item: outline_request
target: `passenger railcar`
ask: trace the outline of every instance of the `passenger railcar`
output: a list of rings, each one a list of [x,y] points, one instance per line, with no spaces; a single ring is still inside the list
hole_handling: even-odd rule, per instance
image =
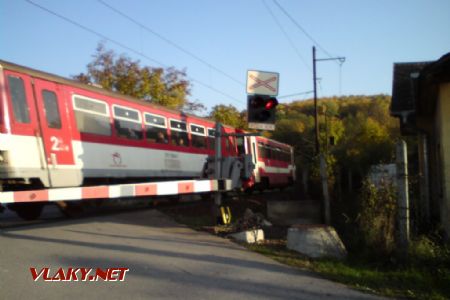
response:
[[[214,156],[214,121],[161,107],[147,102],[50,74],[0,60],[0,181],[2,190],[14,190],[42,188],[67,187],[125,182],[138,182],[145,179],[192,178],[201,178],[207,156]],[[259,187],[264,188],[287,185],[296,180],[291,146],[261,137],[240,137],[228,136],[221,139],[223,156],[237,156],[251,153],[255,167],[251,180],[245,181],[244,188]],[[243,132],[224,125],[224,133]]]
[[[100,181],[126,178],[130,180],[141,178],[189,178],[200,177],[204,162],[208,155],[213,155],[214,147],[214,123],[210,120],[196,117],[94,87],[1,61],[0,78],[1,89],[0,98],[0,173],[3,186],[14,187],[25,184],[39,184],[45,187],[65,187],[96,183]],[[236,155],[234,136],[223,140],[223,156]],[[233,133],[234,128],[224,127],[224,132]]]
[[[246,141],[247,148],[246,152],[251,154],[255,167],[251,178],[244,183],[244,188],[248,189],[252,189],[256,188],[261,190],[264,189],[277,187],[281,188],[293,184],[296,179],[296,169],[293,157],[293,149],[291,146],[260,136],[255,137],[246,137]]]

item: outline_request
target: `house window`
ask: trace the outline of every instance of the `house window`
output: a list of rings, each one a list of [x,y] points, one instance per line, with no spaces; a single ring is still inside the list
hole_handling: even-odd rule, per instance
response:
[[[148,113],[144,113],[144,117],[146,132],[146,139],[153,143],[159,143],[168,144],[168,138],[166,126],[166,120],[164,117]]]
[[[206,146],[205,128],[204,127],[192,124],[191,123],[190,128],[191,132],[192,146],[198,148],[206,148],[207,144]]]
[[[113,105],[114,124],[117,136],[128,139],[136,140],[140,140],[143,136],[142,129],[142,125],[139,111],[134,109],[129,108],[116,105]]]
[[[110,136],[111,134],[111,126],[109,116],[109,112],[107,104],[105,102],[76,95],[73,98],[73,103],[76,121],[79,132]]]
[[[171,138],[171,143],[172,145],[183,146],[185,147],[189,145],[188,142],[187,126],[185,122],[178,121],[174,120],[170,120]]]
[[[29,108],[27,103],[24,85],[22,78],[13,76],[8,76],[8,80],[10,91],[11,100],[12,100],[13,113],[15,121],[19,123],[30,123]]]

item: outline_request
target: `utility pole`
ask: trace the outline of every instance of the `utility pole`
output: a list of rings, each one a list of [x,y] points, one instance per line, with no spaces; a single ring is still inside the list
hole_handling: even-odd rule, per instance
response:
[[[334,57],[322,59],[317,59],[316,56],[316,49],[314,45],[312,49],[313,53],[313,76],[314,98],[314,107],[315,129],[315,147],[316,153],[314,154],[318,155],[320,152],[319,129],[318,122],[317,94],[317,81],[316,62],[319,61],[338,60],[341,64],[345,61],[345,57]]]
[[[315,154],[316,156],[320,155],[320,170],[322,181],[323,203],[323,211],[324,221],[327,226],[331,223],[330,212],[330,200],[328,188],[328,182],[327,165],[325,155],[321,153],[320,149],[318,116],[317,93],[317,81],[316,62],[319,61],[334,60],[338,60],[341,64],[345,61],[345,57],[338,57],[322,59],[316,59],[316,49],[314,45],[312,49],[313,55],[313,76],[314,98],[314,107],[315,129]],[[328,153],[328,132],[327,133],[327,139],[326,144]],[[327,118],[325,121],[327,122]],[[328,131],[328,127],[326,130]]]
[[[314,100],[314,111],[315,131],[315,153],[317,156],[320,152],[319,129],[318,124],[318,117],[317,96],[317,90],[316,83],[317,85],[316,72],[316,49],[314,45],[312,49],[313,53],[313,80]]]
[[[397,176],[397,190],[398,196],[397,205],[398,209],[397,216],[397,223],[398,227],[397,231],[397,244],[398,248],[402,254],[407,254],[410,236],[410,220],[409,201],[408,178],[407,146],[405,141],[401,140],[396,143],[396,154]]]

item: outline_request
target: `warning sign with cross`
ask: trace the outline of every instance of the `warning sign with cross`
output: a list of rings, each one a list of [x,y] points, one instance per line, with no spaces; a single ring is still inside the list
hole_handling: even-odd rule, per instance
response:
[[[254,94],[274,96],[278,96],[279,73],[250,70],[247,73],[247,94]]]

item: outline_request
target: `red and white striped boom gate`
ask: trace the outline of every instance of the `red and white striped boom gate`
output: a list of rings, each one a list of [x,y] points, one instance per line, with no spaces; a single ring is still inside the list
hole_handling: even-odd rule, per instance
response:
[[[93,186],[83,187],[59,188],[33,190],[0,192],[0,204],[17,203],[67,201],[88,200],[92,199],[111,198],[150,196],[159,196],[185,194],[204,193],[208,192],[227,191],[232,189],[231,180],[215,180],[204,179],[200,180],[191,180],[169,181],[142,183]]]

